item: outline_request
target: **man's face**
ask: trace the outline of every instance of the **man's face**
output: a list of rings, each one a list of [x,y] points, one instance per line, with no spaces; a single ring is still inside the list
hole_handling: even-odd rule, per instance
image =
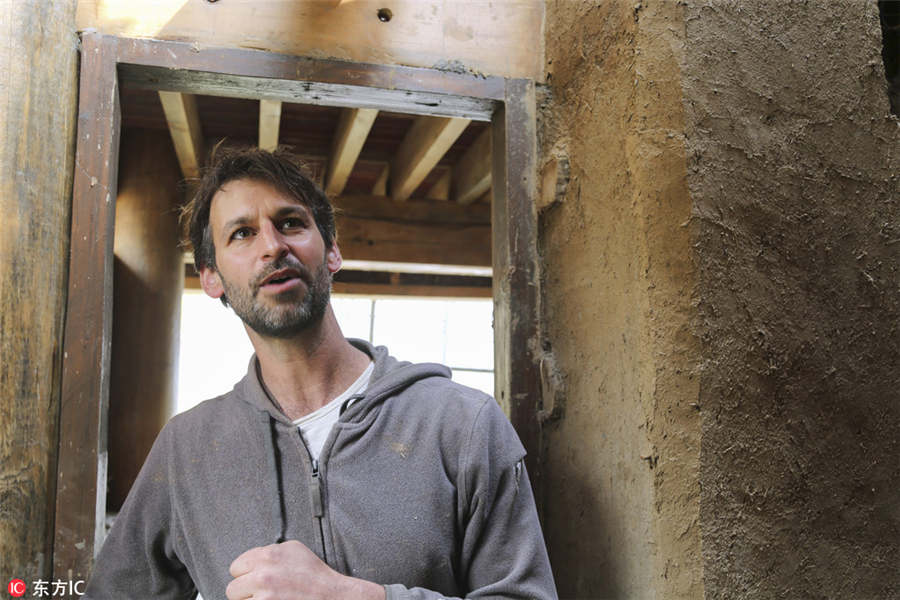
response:
[[[228,182],[213,197],[210,212],[210,226],[215,249],[216,269],[205,268],[201,272],[201,282],[206,293],[215,298],[225,296],[237,315],[252,329],[263,336],[284,338],[293,336],[322,319],[329,301],[332,274],[340,268],[341,258],[336,242],[327,250],[311,213],[306,207],[268,183],[246,179]]]

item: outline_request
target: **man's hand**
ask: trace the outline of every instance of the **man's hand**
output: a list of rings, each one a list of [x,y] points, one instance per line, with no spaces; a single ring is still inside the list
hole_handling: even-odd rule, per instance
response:
[[[269,599],[324,600],[340,599],[385,600],[385,590],[381,585],[343,575],[333,570],[300,542],[293,540],[282,543],[250,549],[239,556],[231,563],[229,571],[235,579],[226,587],[227,600],[242,600],[246,599],[261,600]]]

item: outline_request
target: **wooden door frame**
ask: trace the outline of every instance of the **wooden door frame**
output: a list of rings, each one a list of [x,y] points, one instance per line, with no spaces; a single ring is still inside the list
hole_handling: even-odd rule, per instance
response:
[[[76,579],[87,577],[105,531],[107,419],[111,341],[114,225],[121,112],[118,91],[120,85],[202,94],[256,97],[342,106],[366,106],[402,112],[491,120],[494,140],[492,230],[496,395],[517,430],[528,453],[526,461],[536,493],[540,488],[540,430],[537,415],[541,400],[538,328],[539,294],[536,236],[536,139],[534,82],[527,79],[512,79],[417,68],[314,59],[253,50],[196,47],[188,43],[122,38],[85,32],[82,37],[81,68],[67,303],[64,334],[53,565],[53,578]]]

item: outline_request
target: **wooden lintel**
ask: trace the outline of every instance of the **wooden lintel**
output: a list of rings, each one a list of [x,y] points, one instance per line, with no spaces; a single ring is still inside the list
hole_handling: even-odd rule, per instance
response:
[[[339,195],[343,190],[370,130],[378,113],[378,109],[346,108],[342,110],[328,163],[328,170],[325,181],[325,193],[331,197]]]
[[[445,201],[449,200],[452,173],[452,169],[448,168],[445,168],[443,173],[439,179],[432,185],[427,194],[427,199]]]
[[[187,94],[176,92],[158,91],[175,148],[176,154],[184,177],[193,179],[199,177],[199,170],[203,155],[203,137],[195,97],[191,94]]]
[[[259,116],[259,148],[265,150],[272,151],[276,149],[278,145],[281,113],[281,101],[260,99]]]
[[[491,265],[491,228],[489,224],[399,222],[388,220],[352,217],[345,213],[337,216],[338,243],[343,257],[352,260],[369,260],[394,262],[445,263],[484,266]]]
[[[491,136],[491,128],[486,128],[460,159],[453,170],[453,188],[455,201],[461,204],[470,204],[485,193],[491,186],[492,149]]]
[[[336,294],[345,294],[375,296],[412,296],[458,298],[490,298],[493,290],[489,287],[459,286],[444,286],[389,284],[353,283],[334,282],[332,291]]]
[[[491,209],[489,205],[475,204],[465,206],[447,202],[414,200],[399,205],[385,197],[357,195],[347,195],[336,198],[332,201],[340,214],[354,218],[387,220],[405,223],[447,225],[456,224],[491,225]],[[442,263],[454,263],[448,256],[446,260],[436,261]]]
[[[470,119],[434,117],[419,117],[405,137],[392,164],[391,191],[390,195],[394,201],[406,201],[470,123]]]
[[[387,196],[387,184],[390,171],[390,165],[386,163],[374,185],[371,192],[373,196]]]
[[[435,115],[447,117],[462,117],[487,122],[498,103],[491,99],[395,89],[385,89],[361,85],[325,83],[320,81],[294,80],[295,73],[284,73],[285,78],[267,79],[260,75],[229,75],[206,71],[194,71],[124,63],[119,66],[120,82],[123,88],[165,90],[227,97],[257,99],[261,98],[326,106],[369,108],[421,115]],[[185,69],[194,61],[185,61]],[[204,63],[206,69],[213,69],[212,65]],[[349,78],[357,73],[347,73]],[[233,53],[223,52],[227,56]]]

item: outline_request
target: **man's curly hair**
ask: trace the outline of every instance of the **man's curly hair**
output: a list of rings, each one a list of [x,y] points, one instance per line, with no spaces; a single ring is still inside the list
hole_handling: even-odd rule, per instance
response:
[[[298,157],[285,150],[266,151],[255,147],[247,148],[226,148],[221,143],[212,150],[208,167],[204,169],[196,192],[182,210],[181,221],[183,229],[184,247],[193,252],[196,271],[216,267],[215,250],[209,223],[211,203],[216,193],[228,182],[242,179],[246,179],[268,183],[305,206],[310,210],[327,249],[332,248],[336,235],[334,209],[324,192],[310,178]]]

